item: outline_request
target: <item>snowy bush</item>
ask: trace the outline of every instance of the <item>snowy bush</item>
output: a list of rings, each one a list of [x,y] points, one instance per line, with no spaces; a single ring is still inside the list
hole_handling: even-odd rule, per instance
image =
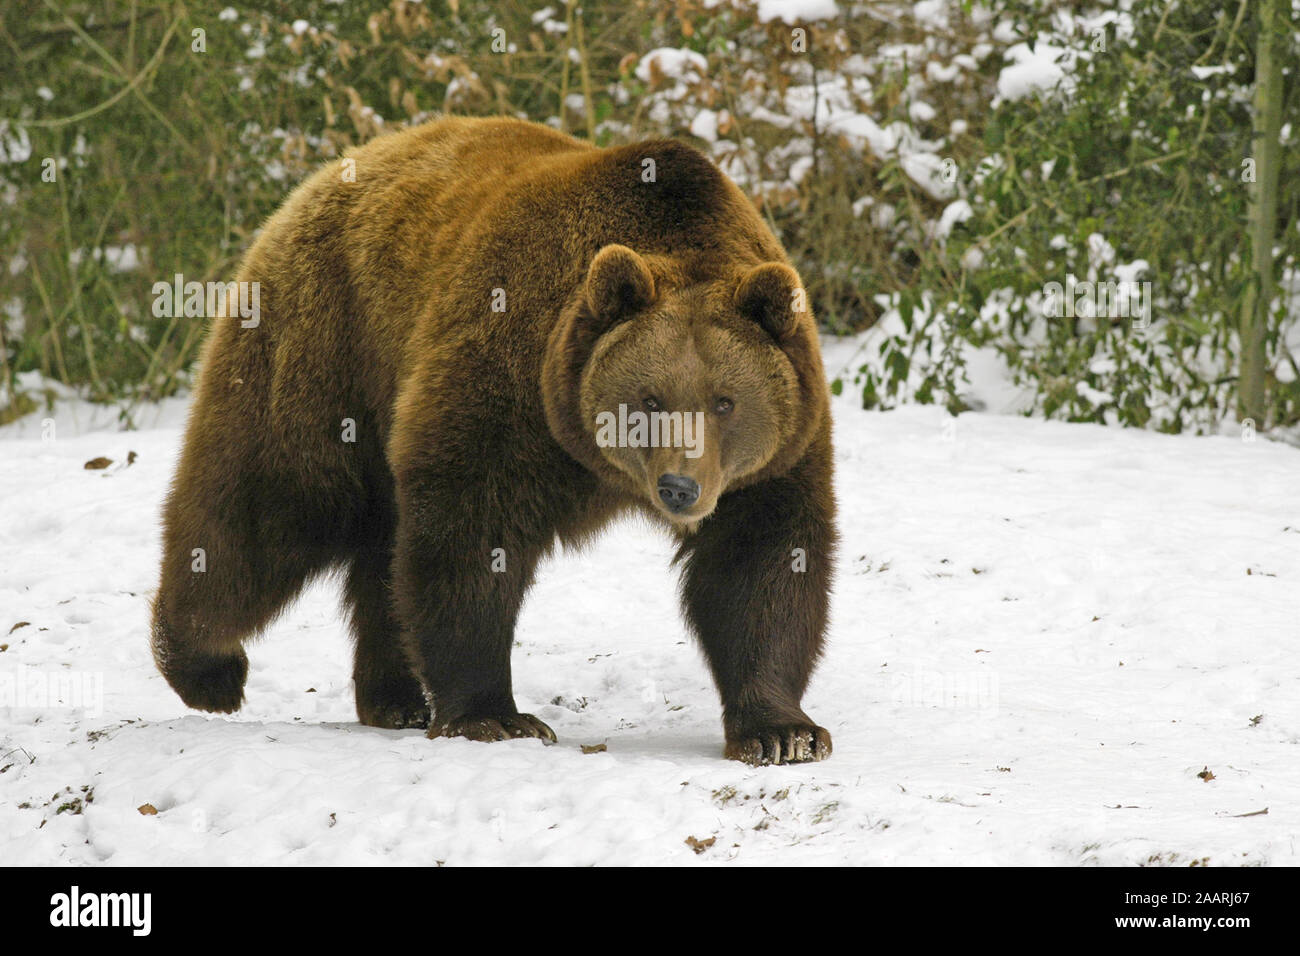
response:
[[[1240,300],[1253,280],[1242,255],[1251,145],[1252,23],[1207,6],[1134,3],[1086,14],[1026,4],[1017,11],[1024,41],[1007,50],[996,101],[984,127],[985,159],[961,168],[957,186],[973,212],[925,262],[914,285],[926,292],[897,291],[854,380],[869,407],[907,400],[943,402],[955,411],[965,406],[964,356],[971,347],[995,348],[1013,379],[1032,396],[1026,411],[1057,418],[1179,430],[1214,431],[1229,413],[1238,376]],[[1294,129],[1285,126],[1280,260],[1283,280],[1268,334],[1270,425],[1288,425],[1300,418],[1295,354],[1300,337],[1290,300],[1295,288],[1299,183]],[[1078,290],[1081,308],[1061,309],[1061,291]],[[1096,292],[1108,286],[1113,294],[1099,302]]]
[[[865,361],[834,386],[860,389],[866,406],[935,401],[956,412],[972,403],[965,372],[973,349],[996,354],[1037,415],[1170,429],[1212,429],[1226,412],[1237,378],[1236,318],[1250,277],[1242,256],[1254,21],[1231,10],[1147,0],[1086,3],[1015,0],[937,0],[892,4],[794,0],[641,0],[633,5],[526,2],[435,4],[409,0],[364,4],[309,0],[281,8],[202,0],[184,7],[143,0],[129,18],[94,0],[69,0],[58,15],[42,0],[14,0],[15,44],[0,46],[0,238],[6,287],[0,306],[0,419],[27,411],[40,396],[18,382],[63,383],[124,407],[183,388],[202,336],[202,322],[153,317],[149,291],[160,278],[227,279],[261,222],[307,172],[350,146],[441,112],[514,115],[550,124],[605,145],[661,134],[689,139],[708,153],[759,205],[805,278],[814,310],[828,332],[867,333]],[[1291,300],[1300,289],[1296,265],[1297,129],[1286,126],[1280,254],[1282,290],[1268,333],[1270,424],[1300,418]],[[1107,308],[1046,315],[1050,285],[1137,282],[1151,313],[1138,323]],[[1289,82],[1287,115],[1295,115],[1296,83]]]

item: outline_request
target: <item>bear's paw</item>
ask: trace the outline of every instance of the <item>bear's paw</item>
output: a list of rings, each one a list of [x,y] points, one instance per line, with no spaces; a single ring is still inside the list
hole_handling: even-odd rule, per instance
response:
[[[363,708],[359,707],[361,724],[379,728],[397,730],[418,728],[425,729],[430,725],[431,717],[430,709],[425,703],[393,703],[373,705]]]
[[[832,751],[831,737],[827,729],[808,723],[799,723],[765,727],[746,732],[727,742],[724,756],[756,766],[822,761],[830,756]]]
[[[555,743],[557,739],[553,729],[532,715],[524,713],[517,713],[508,715],[464,717],[430,725],[428,733],[429,738],[446,737],[464,737],[471,740],[486,742],[524,738],[538,738],[547,744]]]

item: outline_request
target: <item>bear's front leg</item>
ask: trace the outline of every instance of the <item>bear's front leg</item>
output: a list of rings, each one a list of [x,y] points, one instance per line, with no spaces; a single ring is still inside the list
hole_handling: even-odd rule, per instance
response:
[[[688,620],[701,640],[723,702],[727,757],[756,765],[816,761],[831,755],[831,736],[802,710],[800,701],[823,645],[836,536],[828,454],[819,455],[816,441],[808,454],[790,473],[722,496],[717,508],[681,546],[677,559],[684,564],[683,599]]]
[[[399,523],[393,566],[395,604],[407,650],[416,674],[432,698],[433,712],[427,736],[461,736],[481,742],[533,736],[554,743],[556,735],[544,722],[518,711],[512,694],[510,656],[518,613],[542,549],[522,540],[518,530],[502,519],[500,504],[487,483],[476,484],[464,475],[443,475],[427,469],[399,480]]]

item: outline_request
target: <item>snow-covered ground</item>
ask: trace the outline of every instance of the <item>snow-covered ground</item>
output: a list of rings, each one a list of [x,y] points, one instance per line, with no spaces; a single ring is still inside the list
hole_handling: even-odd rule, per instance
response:
[[[0,862],[13,864],[656,863],[1300,864],[1300,451],[1262,440],[1180,437],[972,413],[954,421],[932,407],[865,414],[846,396],[835,409],[843,543],[828,651],[804,704],[834,735],[835,755],[822,764],[757,769],[722,760],[718,697],[678,616],[667,541],[638,523],[612,528],[595,548],[548,564],[521,619],[514,659],[517,700],[558,731],[558,746],[529,741],[483,744],[365,728],[355,722],[347,640],[333,581],[319,583],[253,647],[247,707],[232,719],[188,712],[152,667],[147,641],[148,600],[157,580],[159,505],[178,453],[180,407],[140,416],[141,432],[86,431],[57,413],[56,440],[41,441],[39,416],[0,431],[0,696]],[[102,455],[115,463],[91,472],[82,463]]]

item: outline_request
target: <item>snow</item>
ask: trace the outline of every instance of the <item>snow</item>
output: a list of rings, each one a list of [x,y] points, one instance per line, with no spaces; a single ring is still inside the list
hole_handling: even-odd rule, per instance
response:
[[[919,151],[908,152],[900,151],[899,158],[900,165],[906,174],[933,198],[941,200],[951,199],[956,193],[955,177],[946,172],[943,159],[934,153]]]
[[[1027,43],[1018,43],[1006,49],[1005,58],[1011,63],[1000,71],[997,84],[998,94],[1005,99],[1014,100],[1025,98],[1035,93],[1052,90],[1064,81],[1067,75],[1068,58],[1075,56],[1074,52],[1062,47],[1053,45],[1040,39],[1032,49]]]
[[[716,142],[718,137],[719,114],[711,109],[701,109],[696,115],[690,126],[690,133],[694,136],[712,143]]]
[[[934,119],[937,114],[936,110],[927,103],[919,100],[911,102],[908,108],[909,116],[913,121],[920,122],[928,122]]]
[[[1190,71],[1197,80],[1204,80],[1216,75],[1223,74],[1229,74],[1235,72],[1237,68],[1235,64],[1224,64],[1211,66],[1201,65],[1194,65],[1190,67]]]
[[[709,863],[1298,864],[1295,821],[1300,791],[1300,678],[1294,665],[1300,568],[1300,451],[1262,439],[1176,436],[985,414],[950,417],[932,406],[863,413],[847,392],[834,403],[842,545],[827,653],[804,704],[834,734],[835,754],[822,764],[756,769],[722,759],[718,701],[705,667],[677,616],[668,541],[639,522],[612,527],[592,548],[548,563],[522,614],[514,662],[518,703],[552,725],[561,741],[483,744],[361,727],[354,717],[347,638],[333,580],[318,583],[252,647],[247,706],[231,718],[188,712],[153,669],[145,634],[159,551],[158,508],[176,461],[184,402],[140,412],[141,432],[109,432],[70,402],[0,431],[0,860],[7,864],[600,864]],[[827,369],[836,373],[858,347],[851,339],[827,345]],[[86,471],[82,463],[101,454],[115,461],[106,471]],[[57,440],[41,442],[41,417],[55,420]],[[697,856],[685,839],[717,840]]]
[[[854,150],[868,149],[881,159],[896,155],[904,172],[926,192],[935,199],[951,199],[956,188],[943,174],[943,159],[932,150],[940,144],[922,139],[906,122],[894,121],[882,127],[872,118],[859,110],[858,101],[871,96],[872,85],[867,78],[838,76],[824,82],[791,85],[784,95],[785,117],[758,106],[747,111],[750,117],[789,129],[795,119],[812,121],[828,135],[843,137]],[[916,102],[911,105],[921,109],[913,118],[933,110],[926,103]]]
[[[636,67],[635,74],[641,81],[649,83],[658,76],[679,80],[699,78],[708,75],[708,63],[705,57],[690,49],[665,48],[654,49],[643,56]]]
[[[1098,407],[1112,403],[1116,400],[1111,393],[1093,388],[1087,383],[1083,381],[1078,381],[1075,386],[1076,392],[1094,406]],[[1092,371],[1099,371],[1093,367]]]
[[[32,156],[32,149],[30,139],[25,128],[20,126],[11,132],[9,120],[0,120],[0,164],[17,163],[24,163]]]
[[[940,31],[949,29],[949,0],[918,0],[912,4],[912,17],[918,24]]]
[[[948,204],[945,208],[935,226],[933,235],[938,239],[946,239],[957,224],[969,220],[973,215],[973,211],[968,202],[962,198]]]
[[[766,24],[774,20],[779,20],[791,25],[797,25],[807,22],[833,19],[839,15],[837,4],[832,0],[757,0],[757,13],[759,22]]]
[[[118,273],[137,270],[140,266],[141,258],[135,245],[129,243],[125,246],[109,245],[92,249],[89,257],[97,262],[103,261],[111,273]],[[71,268],[75,270],[87,257],[86,249],[76,248],[69,253],[68,261]]]

